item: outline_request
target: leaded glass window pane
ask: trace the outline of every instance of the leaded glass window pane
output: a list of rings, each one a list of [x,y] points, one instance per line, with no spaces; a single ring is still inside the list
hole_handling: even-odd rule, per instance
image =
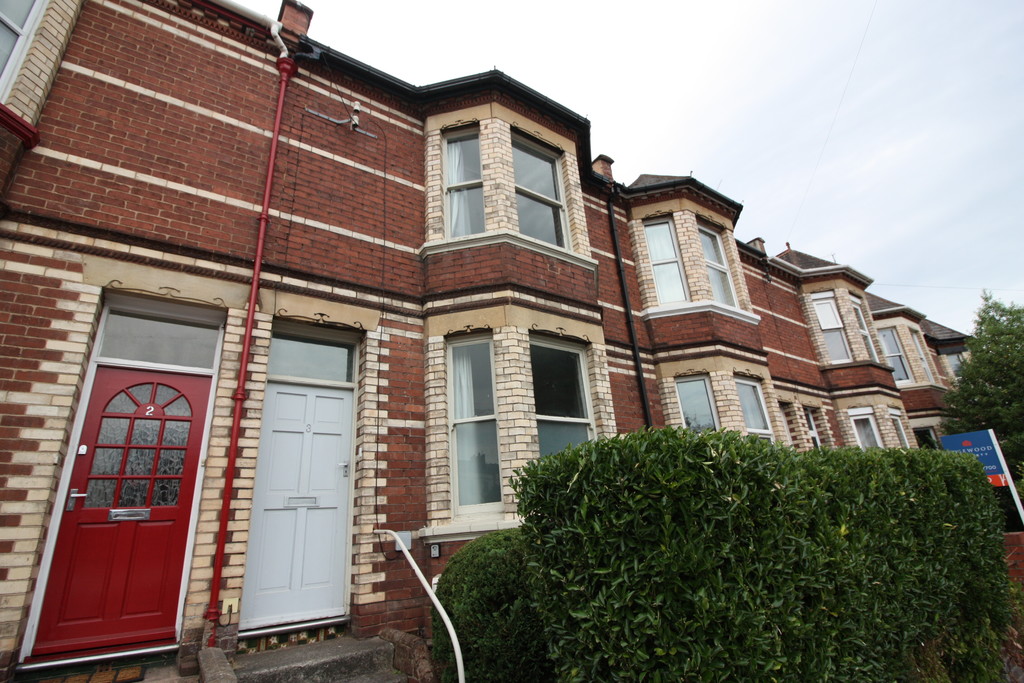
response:
[[[100,447],[95,449],[94,456],[90,473],[94,475],[116,475],[120,473],[120,469],[123,453],[123,448],[104,448]]]
[[[186,421],[167,421],[165,425],[162,444],[168,446],[186,446],[190,430],[190,422]]]
[[[159,420],[137,419],[133,427],[132,434],[130,443],[137,445],[157,445],[161,421]]]
[[[108,403],[103,412],[114,413],[125,413],[129,414],[133,413],[137,407],[136,402],[132,400],[126,392],[120,392]]]
[[[183,396],[164,407],[164,411],[165,415],[169,416],[184,417],[191,416],[191,409],[187,399]]]
[[[118,502],[118,507],[140,507],[145,506],[150,483],[150,479],[126,479],[122,481],[121,493]]]
[[[116,480],[104,479],[90,479],[88,483],[87,494],[83,504],[84,508],[93,508],[112,507],[113,503]]]
[[[157,470],[157,475],[181,475],[183,472],[183,468],[185,457],[185,451],[174,449],[163,449],[160,454]]]
[[[115,444],[124,444],[126,441],[130,419],[126,418],[113,418],[106,417],[102,418],[98,437],[97,438],[98,443]]]
[[[177,505],[180,487],[180,480],[164,480],[158,479],[154,481],[154,487],[151,505],[155,507],[162,506],[172,506]]]
[[[129,450],[128,457],[125,464],[124,475],[151,475],[152,473],[155,456],[155,449],[145,449],[133,448]]]

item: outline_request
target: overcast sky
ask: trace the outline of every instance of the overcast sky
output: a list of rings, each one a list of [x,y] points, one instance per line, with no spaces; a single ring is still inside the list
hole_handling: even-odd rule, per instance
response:
[[[745,205],[735,232],[741,241],[763,236],[771,256],[791,247],[854,267],[875,280],[869,291],[919,310],[936,322],[970,333],[983,288],[1002,300],[1024,303],[1024,269],[1021,264],[1024,218],[1024,3],[1019,0],[850,0],[839,1],[741,0],[650,2],[520,0],[511,5],[475,3],[448,6],[419,1],[366,2],[303,0],[314,12],[310,37],[416,86],[497,69],[592,121],[592,153],[612,156],[616,180],[629,185],[639,174],[690,175]],[[240,0],[256,10],[276,19],[279,0]]]

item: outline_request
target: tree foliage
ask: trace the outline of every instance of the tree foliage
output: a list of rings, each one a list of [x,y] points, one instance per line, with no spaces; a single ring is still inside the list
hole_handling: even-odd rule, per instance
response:
[[[977,314],[973,336],[967,343],[969,356],[962,365],[960,378],[956,386],[946,394],[947,418],[943,428],[947,434],[988,429],[994,430],[1013,473],[1017,476],[1024,461],[1024,306],[1003,303],[986,294],[982,305]]]

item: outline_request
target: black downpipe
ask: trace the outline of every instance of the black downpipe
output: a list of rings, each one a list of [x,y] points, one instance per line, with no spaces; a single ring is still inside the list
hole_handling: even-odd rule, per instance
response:
[[[642,361],[631,307],[627,276],[622,255],[614,213],[614,198],[619,194],[619,187],[614,181],[608,180],[611,189],[607,198],[607,209],[614,250],[624,302],[625,315],[632,348],[632,352],[638,375],[638,382],[644,417],[645,424],[648,428],[653,427],[649,398],[647,392]]]

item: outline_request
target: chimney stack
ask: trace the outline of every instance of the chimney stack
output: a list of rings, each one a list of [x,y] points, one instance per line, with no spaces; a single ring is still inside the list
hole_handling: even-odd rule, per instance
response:
[[[613,159],[607,156],[602,154],[595,159],[592,164],[592,168],[595,172],[611,181],[614,181],[612,170]]]

